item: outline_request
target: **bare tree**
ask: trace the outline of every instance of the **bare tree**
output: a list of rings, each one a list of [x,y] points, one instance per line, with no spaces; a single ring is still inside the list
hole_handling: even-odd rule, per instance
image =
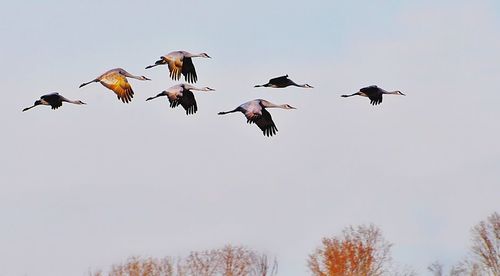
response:
[[[500,276],[500,215],[495,212],[486,219],[478,224],[471,230],[472,238],[471,254],[459,263],[451,267],[448,273],[451,276],[484,276],[488,275],[495,276]],[[428,267],[429,271],[433,272],[435,276],[444,276],[445,274],[443,267],[439,262],[435,262]]]
[[[220,267],[221,261],[218,250],[209,250],[211,251],[191,252],[190,254],[186,259],[183,266],[187,274],[191,276],[212,276],[216,275],[218,268]]]
[[[176,260],[167,257],[162,259],[134,257],[129,258],[125,263],[112,266],[108,276],[274,276],[277,272],[277,262],[275,257],[271,263],[267,254],[261,254],[242,246],[235,246],[227,245],[222,248],[218,249],[202,251],[193,251],[185,258],[179,258]],[[92,276],[103,276],[102,270],[99,270],[93,273],[88,273]]]
[[[322,246],[316,249],[314,253],[309,256],[308,265],[313,275],[318,276],[375,276],[382,275],[387,272],[386,269],[390,261],[390,252],[391,244],[385,241],[379,229],[373,225],[370,226],[348,227],[343,230],[341,237],[325,238],[322,241]]]
[[[276,275],[278,270],[278,266],[277,259],[273,257],[272,262],[266,254],[254,254],[253,259],[253,268],[252,275],[259,276],[272,276]]]
[[[110,276],[173,276],[175,272],[175,267],[173,259],[169,258],[157,259],[153,258],[149,258],[131,257],[123,264],[113,265],[110,272],[107,274]],[[100,270],[90,275],[99,276],[104,275]]]
[[[492,213],[486,220],[481,222],[473,228],[472,233],[473,239],[472,252],[475,256],[481,267],[487,274],[496,276],[500,275],[500,215],[496,212]]]
[[[219,254],[221,261],[220,271],[221,275],[226,276],[244,276],[249,275],[253,265],[253,252],[245,247],[227,245],[219,250]]]
[[[434,276],[444,276],[443,271],[443,265],[438,261],[436,261],[427,267],[427,268],[433,275]]]

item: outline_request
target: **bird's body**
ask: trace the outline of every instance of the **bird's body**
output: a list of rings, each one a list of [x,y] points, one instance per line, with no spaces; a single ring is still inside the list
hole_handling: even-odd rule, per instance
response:
[[[188,84],[178,84],[180,85],[175,85],[155,96],[145,100],[147,101],[163,96],[167,96],[170,103],[170,107],[174,108],[180,105],[185,109],[187,115],[196,113],[198,109],[196,101],[194,95],[192,91],[213,91],[215,90],[208,87],[198,88]]]
[[[125,103],[129,103],[133,98],[134,92],[132,88],[127,79],[127,77],[136,79],[141,80],[151,80],[144,76],[135,76],[129,73],[125,70],[121,68],[116,68],[108,71],[104,73],[95,79],[89,82],[81,84],[80,88],[88,84],[95,82],[100,82],[102,85],[111,90],[117,95],[118,99]]]
[[[358,92],[348,95],[341,95],[341,97],[349,97],[357,95],[369,98],[372,105],[377,105],[381,103],[382,101],[382,97],[384,94],[401,95],[406,95],[399,91],[387,91],[375,85],[371,85],[360,89]]]
[[[225,112],[219,112],[218,115],[222,115],[235,112],[242,112],[247,119],[247,123],[251,124],[254,123],[262,130],[265,136],[273,136],[278,130],[275,124],[272,119],[271,114],[265,108],[269,108],[296,109],[288,104],[277,105],[265,100],[261,99],[256,99],[242,104],[233,110]]]
[[[295,86],[303,88],[314,88],[308,84],[304,84],[300,85],[296,83],[288,78],[288,74],[283,76],[274,78],[269,80],[268,83],[261,85],[256,85],[253,87],[263,87],[280,88],[284,88],[290,86]]]
[[[38,105],[50,105],[53,110],[54,110],[62,106],[62,103],[65,102],[71,103],[79,105],[85,104],[85,103],[79,100],[69,100],[58,93],[54,92],[56,93],[47,94],[40,97],[40,100],[35,101],[34,105],[30,107],[25,108],[22,110],[23,112],[28,110]]]
[[[161,65],[167,64],[169,68],[170,73],[170,77],[174,80],[179,80],[181,77],[181,73],[184,77],[186,82],[193,83],[197,82],[197,75],[192,59],[194,57],[199,57],[210,58],[207,53],[193,54],[186,51],[174,51],[162,56],[161,56],[159,60],[154,63],[156,64],[147,66],[146,69]]]

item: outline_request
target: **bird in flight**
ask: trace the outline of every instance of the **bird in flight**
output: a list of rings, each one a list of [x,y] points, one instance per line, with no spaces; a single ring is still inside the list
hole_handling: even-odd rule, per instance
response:
[[[290,86],[295,86],[303,88],[314,88],[308,84],[304,84],[300,85],[296,83],[288,78],[288,74],[283,76],[277,77],[269,80],[268,83],[261,85],[256,85],[253,87],[263,87],[280,88],[284,88]]]
[[[25,108],[22,110],[23,112],[28,110],[39,105],[50,105],[53,110],[57,109],[57,108],[61,107],[63,102],[66,102],[79,105],[85,104],[85,103],[79,100],[70,100],[62,96],[58,93],[50,93],[52,94],[47,94],[40,97],[40,100],[36,100],[33,106]]]
[[[260,99],[256,99],[242,104],[233,110],[224,112],[219,112],[218,115],[222,115],[235,112],[242,112],[247,119],[247,123],[251,124],[254,123],[260,128],[265,136],[271,136],[275,135],[278,130],[270,114],[266,109],[269,108],[296,109],[296,108],[291,106],[287,104],[277,105],[270,102],[266,100]]]
[[[358,92],[348,95],[341,95],[341,97],[349,97],[357,95],[365,97],[368,97],[370,100],[370,104],[375,105],[379,105],[382,101],[382,97],[384,94],[397,95],[401,95],[406,96],[402,92],[397,90],[395,91],[387,91],[375,85],[371,85],[360,89]]]
[[[146,69],[148,69],[160,65],[168,64],[168,66],[170,73],[170,77],[174,80],[179,80],[181,77],[181,73],[184,77],[186,82],[191,83],[197,83],[197,74],[193,63],[192,58],[196,57],[211,58],[208,54],[204,53],[197,54],[193,54],[185,51],[174,51],[162,56],[161,56],[159,60],[155,62],[155,64],[147,66]]]
[[[116,68],[108,71],[104,73],[95,79],[86,83],[84,83],[79,86],[80,88],[91,83],[96,82],[100,82],[102,85],[111,90],[117,95],[118,99],[125,103],[128,103],[132,100],[134,93],[131,86],[127,80],[127,77],[136,79],[141,80],[151,80],[144,76],[136,76],[129,73],[125,70],[121,68]]]
[[[163,91],[156,96],[147,98],[146,101],[147,101],[163,96],[167,96],[170,103],[170,107],[174,108],[180,105],[185,109],[187,115],[196,113],[198,109],[196,100],[192,91],[216,91],[213,89],[208,87],[198,88],[188,84],[180,84],[171,87]]]

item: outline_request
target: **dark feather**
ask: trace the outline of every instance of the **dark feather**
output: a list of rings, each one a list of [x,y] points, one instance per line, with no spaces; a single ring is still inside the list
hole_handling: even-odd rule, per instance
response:
[[[61,96],[57,93],[51,93],[53,94],[49,94],[41,96],[40,98],[50,104],[50,105],[52,109],[56,109],[62,106],[62,100]]]
[[[278,130],[272,119],[271,115],[267,110],[263,108],[262,111],[262,115],[258,116],[254,116],[252,119],[248,119],[247,122],[251,124],[251,123],[255,123],[263,132],[264,136],[272,136],[276,134]]]
[[[197,76],[195,68],[191,58],[187,57],[184,57],[183,59],[182,72],[183,76],[184,74],[185,80],[189,83],[193,83],[197,82]]]
[[[193,114],[197,112],[197,104],[194,95],[191,91],[187,90],[184,90],[183,92],[183,96],[179,99],[180,103],[186,111],[186,115]]]
[[[361,90],[359,91],[363,93],[370,99],[370,103],[373,105],[377,105],[381,103],[382,101],[382,96],[383,94],[381,90],[376,85],[372,85],[370,86],[359,89]]]

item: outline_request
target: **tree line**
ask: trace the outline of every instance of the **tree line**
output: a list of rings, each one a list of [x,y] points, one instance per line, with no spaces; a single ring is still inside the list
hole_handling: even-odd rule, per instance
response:
[[[185,257],[144,258],[140,257],[131,257],[123,263],[112,265],[107,274],[100,270],[88,272],[90,276],[238,276],[273,276],[278,274],[278,262],[276,258],[243,246],[227,245],[217,249],[201,251],[194,251]],[[307,258],[306,263],[311,276],[379,276],[383,275],[400,276],[414,276],[418,274],[410,267],[399,267],[393,263],[391,253],[392,244],[384,239],[381,229],[374,225],[361,225],[357,227],[351,226],[344,228],[340,235],[323,238],[320,243]],[[471,229],[472,244],[468,253],[462,260],[447,270],[438,260],[427,267],[428,272],[435,276],[500,276],[500,216],[496,211]]]

